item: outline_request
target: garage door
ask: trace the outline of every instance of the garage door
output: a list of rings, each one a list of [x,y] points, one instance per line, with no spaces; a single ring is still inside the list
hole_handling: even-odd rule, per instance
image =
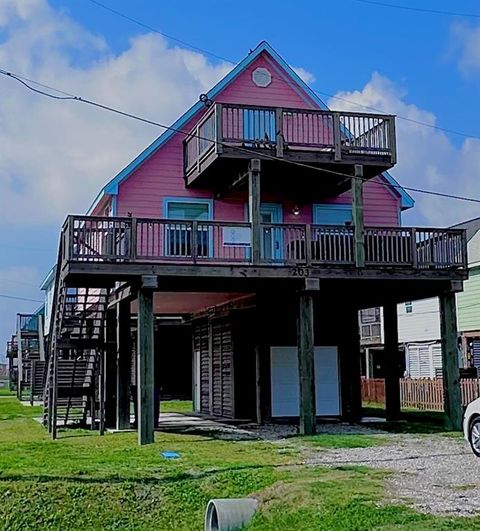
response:
[[[296,347],[271,347],[271,385],[272,417],[293,416],[299,416],[298,356]],[[315,347],[316,411],[319,416],[336,416],[340,413],[338,362],[338,354],[337,347]]]

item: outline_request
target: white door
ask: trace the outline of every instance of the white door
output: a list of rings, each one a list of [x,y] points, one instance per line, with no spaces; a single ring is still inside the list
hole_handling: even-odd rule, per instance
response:
[[[299,416],[299,397],[298,356],[296,347],[271,347],[271,385],[272,417]],[[316,408],[318,416],[338,416],[340,412],[338,361],[338,352],[335,346],[315,347]]]

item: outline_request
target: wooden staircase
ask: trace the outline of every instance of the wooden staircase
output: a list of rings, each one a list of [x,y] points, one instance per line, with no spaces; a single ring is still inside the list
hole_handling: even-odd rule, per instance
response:
[[[77,287],[70,287],[66,285],[61,273],[62,259],[62,243],[57,264],[57,273],[48,348],[48,359],[47,374],[44,392],[44,424],[52,435],[56,439],[58,427],[90,424],[94,430],[98,419],[101,433],[104,428],[104,395],[103,372],[104,352],[106,347],[105,338],[105,324],[108,301],[108,290],[103,288]]]

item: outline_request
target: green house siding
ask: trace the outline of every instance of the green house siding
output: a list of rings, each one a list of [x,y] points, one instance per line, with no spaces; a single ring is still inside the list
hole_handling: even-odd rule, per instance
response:
[[[480,330],[480,266],[470,270],[469,279],[464,282],[464,291],[458,294],[457,299],[458,327],[461,332],[477,330]]]

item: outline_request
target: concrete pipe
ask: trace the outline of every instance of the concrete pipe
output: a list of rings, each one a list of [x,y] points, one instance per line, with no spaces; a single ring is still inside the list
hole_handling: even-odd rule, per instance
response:
[[[258,501],[252,498],[235,498],[233,499],[214,499],[209,501],[205,515],[205,531],[232,531],[242,529],[252,518],[258,506]]]

